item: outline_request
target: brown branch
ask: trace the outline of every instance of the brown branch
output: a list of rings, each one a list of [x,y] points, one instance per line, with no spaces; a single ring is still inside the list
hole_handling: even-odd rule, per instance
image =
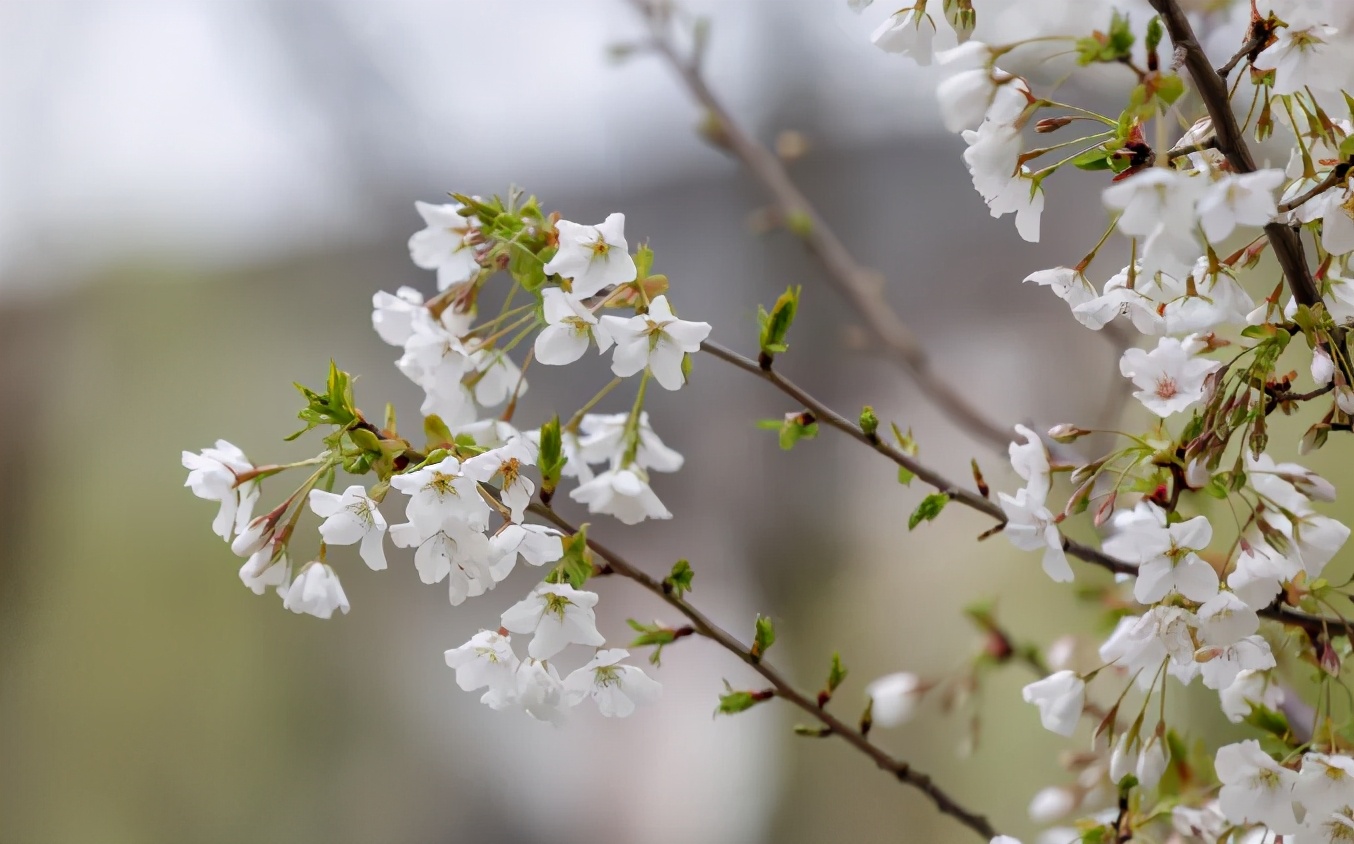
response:
[[[998,833],[984,816],[966,808],[940,787],[926,774],[916,770],[908,763],[893,756],[873,743],[859,730],[818,705],[815,699],[801,692],[762,659],[754,656],[750,649],[682,598],[664,589],[662,583],[590,537],[586,542],[593,553],[606,560],[612,573],[631,580],[663,600],[683,615],[699,635],[714,642],[737,657],[764,678],[775,691],[775,696],[792,704],[822,724],[824,728],[870,758],[880,768],[888,772],[901,782],[920,791],[927,796],[941,813],[951,816],[985,840],[993,839]],[[575,534],[578,529],[546,505],[533,502],[529,509],[564,531]]]
[[[1350,163],[1342,162],[1334,167],[1321,182],[1317,184],[1307,191],[1292,200],[1278,205],[1277,210],[1281,212],[1289,212],[1301,206],[1317,196],[1346,181],[1350,167]]]
[[[1212,120],[1219,148],[1235,172],[1250,173],[1257,169],[1231,106],[1226,81],[1213,67],[1199,42],[1185,13],[1176,0],[1149,0],[1161,19],[1177,51],[1183,54],[1184,64]],[[1296,301],[1311,307],[1322,300],[1304,255],[1302,242],[1298,233],[1282,223],[1272,222],[1263,227]]]
[[[822,266],[830,283],[845,297],[888,358],[905,370],[928,398],[972,437],[1004,452],[1010,441],[1010,429],[991,420],[934,371],[924,348],[884,295],[885,281],[878,271],[862,266],[798,188],[775,153],[756,140],[732,116],[705,82],[697,62],[681,56],[666,30],[667,19],[651,0],[629,0],[651,26],[652,49],[665,59],[714,123],[713,134],[743,165],[770,197],[777,211]]]
[[[847,434],[911,472],[927,484],[948,495],[952,500],[991,517],[1003,525],[1007,519],[998,505],[979,494],[964,489],[878,437],[868,435],[855,423],[839,414],[774,370],[761,368],[757,363],[710,340],[702,344],[702,350],[742,370],[767,381],[815,415],[818,422]],[[1330,635],[1354,638],[1354,623],[1348,623],[1341,619],[1306,614],[1277,602],[1259,611],[1258,615],[1291,627],[1299,627],[1310,633],[1314,631],[1328,631]],[[1137,566],[1063,536],[1062,542],[1064,550],[1070,556],[1117,574],[1137,575]]]

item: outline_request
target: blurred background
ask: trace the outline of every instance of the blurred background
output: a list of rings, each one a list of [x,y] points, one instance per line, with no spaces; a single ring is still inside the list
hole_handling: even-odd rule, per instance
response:
[[[463,642],[531,587],[530,573],[453,610],[442,587],[422,587],[405,551],[375,575],[344,549],[334,555],[354,609],[330,622],[294,615],[240,587],[236,560],[208,528],[215,508],[184,490],[179,455],[227,437],[260,463],[310,457],[314,442],[283,443],[299,406],[292,381],[321,384],[329,358],[358,375],[358,404],[373,411],[391,400],[410,425],[420,398],[370,328],[370,295],[406,284],[431,292],[435,280],[409,263],[405,241],[421,225],[412,201],[522,186],[571,219],[587,223],[624,210],[631,243],[648,239],[685,317],[712,322],[716,340],[754,350],[756,306],[801,283],[805,302],[783,369],[849,415],[865,403],[917,434],[926,461],[962,480],[976,455],[994,486],[1012,486],[1003,456],[957,431],[897,370],[846,342],[855,320],[791,237],[750,225],[765,201],[756,184],[694,132],[701,115],[669,70],[653,57],[614,62],[608,49],[643,32],[620,0],[551,1],[0,0],[0,434],[0,842],[772,842],[959,840],[968,834],[838,742],[794,738],[795,711],[770,704],[736,717],[711,719],[722,681],[756,689],[757,679],[713,646],[687,639],[663,655],[663,703],[615,723],[582,708],[563,730],[487,708],[456,688],[441,652]],[[1091,193],[1051,192],[1041,245],[1020,243],[1009,220],[990,221],[961,164],[962,141],[941,131],[925,73],[868,45],[868,32],[887,10],[856,19],[839,0],[705,1],[687,7],[712,21],[707,75],[735,112],[764,141],[792,128],[811,142],[792,172],[863,263],[883,270],[890,299],[931,350],[939,369],[995,419],[1095,422],[1120,383],[1113,344],[1078,327],[1052,295],[1018,282],[1030,271],[1079,258],[1106,222]],[[598,519],[594,533],[656,575],[686,556],[696,571],[694,602],[745,638],[758,611],[779,623],[772,659],[807,690],[820,687],[835,649],[852,672],[834,707],[854,720],[868,679],[905,668],[934,678],[961,666],[980,645],[960,610],[974,599],[999,596],[999,616],[1019,638],[1043,644],[1092,616],[1004,541],[972,542],[988,523],[956,508],[910,535],[903,524],[924,490],[900,487],[890,466],[830,432],[785,454],[753,421],[795,410],[768,388],[710,359],[697,359],[689,387],[651,398],[656,430],[689,461],[655,486],[677,518],[632,528]],[[1039,784],[1061,780],[1055,754],[1068,744],[1039,730],[1035,710],[1015,702],[1029,676],[1014,666],[991,677],[971,709],[942,721],[932,700],[919,721],[877,738],[1015,833],[1030,830],[1024,809]],[[609,377],[601,359],[533,383],[518,419],[569,413]],[[678,620],[624,582],[598,582],[602,633],[623,644],[626,618]],[[973,712],[984,719],[976,749],[961,758]]]

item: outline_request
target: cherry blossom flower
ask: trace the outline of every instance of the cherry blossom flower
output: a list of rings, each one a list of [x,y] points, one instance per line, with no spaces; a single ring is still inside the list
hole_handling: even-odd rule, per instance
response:
[[[558,725],[562,723],[567,706],[565,698],[563,682],[554,666],[533,657],[522,662],[517,672],[517,702],[527,714],[535,719]]]
[[[613,213],[597,226],[582,225],[563,220],[556,224],[559,241],[559,250],[544,266],[544,273],[557,275],[572,280],[571,293],[580,299],[594,296],[606,288],[631,282],[637,277],[637,267],[629,252],[624,233],[625,215],[620,213]]]
[[[448,456],[438,463],[415,471],[393,476],[390,481],[391,487],[411,497],[406,506],[406,515],[416,528],[419,536],[425,538],[435,533],[448,518],[462,522],[477,531],[486,528],[490,507],[479,494],[477,480],[461,473],[461,463],[453,456]]]
[[[1115,318],[1121,316],[1127,316],[1138,331],[1148,335],[1163,333],[1165,324],[1160,308],[1161,303],[1148,296],[1137,286],[1129,287],[1130,268],[1125,268],[1107,281],[1100,295],[1072,307],[1073,316],[1086,327],[1098,331]],[[1139,274],[1135,281],[1142,287],[1143,278]]]
[[[597,630],[593,609],[599,597],[594,593],[577,590],[567,584],[542,583],[535,588],[529,596],[506,610],[502,616],[502,627],[513,633],[534,634],[527,651],[533,659],[543,660],[552,658],[571,643],[597,647],[605,644],[605,640]]]
[[[456,648],[445,651],[445,663],[455,670],[457,684],[463,691],[472,691],[482,688],[487,688],[480,701],[495,710],[501,710],[516,704],[518,696],[518,672],[520,661],[510,645],[510,638],[495,631],[482,630],[466,643]]]
[[[1021,488],[1014,497],[1003,493],[998,493],[998,501],[1007,519],[1003,532],[1013,545],[1022,550],[1031,551],[1044,550],[1042,566],[1046,574],[1056,582],[1070,582],[1075,578],[1063,548],[1063,539],[1053,515],[1047,508],[1042,500],[1033,496],[1028,488]]]
[[[1084,708],[1085,694],[1085,682],[1073,671],[1060,671],[1025,686],[1022,691],[1023,700],[1038,706],[1041,722],[1044,728],[1059,735],[1070,736],[1075,730]]]
[[[495,584],[490,564],[491,551],[488,539],[480,532],[454,516],[448,515],[434,528],[425,532],[414,521],[391,526],[390,533],[392,541],[397,547],[415,547],[414,563],[423,583],[431,585],[447,580],[450,605],[456,606],[493,588]]]
[[[618,465],[624,462],[624,456],[631,445],[635,445],[633,459],[635,464],[646,470],[664,472],[677,472],[685,462],[683,456],[665,445],[651,427],[649,414],[641,411],[637,424],[631,427],[632,416],[627,413],[603,415],[599,414],[586,414],[580,422],[580,429],[583,435],[578,442],[579,455],[585,463],[611,462]]]
[[[1145,238],[1142,250],[1142,271],[1149,277],[1159,271],[1174,275],[1184,275],[1194,265],[1201,252],[1194,234],[1197,224],[1195,205],[1202,192],[1202,181],[1183,172],[1166,167],[1152,167],[1104,189],[1103,202],[1110,208],[1122,212],[1116,226],[1126,235]]]
[[[1284,701],[1285,697],[1282,687],[1271,679],[1269,672],[1252,670],[1242,670],[1231,684],[1219,689],[1219,697],[1222,710],[1231,723],[1240,723],[1249,715],[1253,707],[1258,705],[1277,711]]]
[[[1114,631],[1099,650],[1101,659],[1106,663],[1116,664],[1138,677],[1138,684],[1144,688],[1150,687],[1153,675],[1165,660],[1170,659],[1168,671],[1183,683],[1190,683],[1199,674],[1199,667],[1195,660],[1195,647],[1192,630],[1198,623],[1193,613],[1181,607],[1160,605],[1150,609],[1141,616],[1121,619]]]
[[[1225,646],[1208,646],[1200,649],[1195,659],[1201,661],[1201,672],[1204,685],[1210,689],[1219,690],[1232,685],[1241,672],[1246,670],[1263,671],[1275,667],[1276,662],[1268,643],[1259,635],[1250,635]]]
[[[584,355],[592,341],[597,344],[599,352],[606,352],[613,342],[609,329],[600,323],[597,317],[575,296],[553,286],[542,290],[545,327],[536,338],[534,348],[536,359],[545,365],[565,365],[576,361]]]
[[[570,492],[570,499],[588,506],[589,512],[612,515],[623,523],[629,525],[637,524],[646,519],[668,519],[673,516],[662,503],[649,485],[645,471],[633,465],[623,469],[608,469]]]
[[[309,563],[295,576],[284,597],[284,607],[298,614],[304,613],[328,620],[336,609],[345,614],[349,611],[350,605],[339,580],[332,568],[324,563],[314,561]]]
[[[1012,442],[1008,447],[1008,454],[1014,470],[1025,482],[1032,499],[1045,500],[1050,487],[1050,465],[1048,452],[1041,437],[1034,431],[1026,426],[1017,424],[1014,429],[1025,441],[1024,443]]]
[[[376,503],[369,497],[365,488],[360,485],[351,485],[340,496],[320,490],[311,490],[309,497],[310,508],[325,521],[320,526],[319,530],[326,544],[339,546],[360,543],[359,553],[364,562],[374,571],[384,570],[387,566],[383,545],[387,524]]]
[[[257,595],[263,595],[269,587],[277,588],[279,594],[285,596],[288,587],[289,563],[285,552],[274,560],[274,549],[270,544],[251,555],[241,567],[239,571],[239,576],[243,584]]]
[[[1262,823],[1276,833],[1285,835],[1294,834],[1299,830],[1293,807],[1293,789],[1297,781],[1298,772],[1282,767],[1264,752],[1256,740],[1248,740],[1221,747],[1217,752],[1215,762],[1216,774],[1223,784],[1218,796],[1220,808],[1224,816],[1235,824]]]
[[[1207,547],[1212,538],[1212,528],[1206,517],[1200,516],[1168,526],[1165,511],[1151,502],[1141,502],[1131,511],[1121,511],[1114,518],[1115,534],[1103,542],[1105,552],[1124,560],[1140,564],[1134,591],[1135,597],[1142,604],[1154,604],[1172,592],[1176,592],[1194,601],[1206,601],[1217,593],[1220,582],[1216,571],[1193,552]]]
[[[1271,221],[1276,213],[1275,190],[1286,181],[1283,171],[1276,169],[1265,169],[1245,174],[1226,173],[1207,186],[1197,201],[1197,210],[1201,227],[1209,241],[1216,244],[1226,239],[1238,225],[1261,226]]]
[[[415,321],[432,319],[424,305],[424,298],[420,292],[413,288],[405,286],[398,289],[394,295],[382,290],[373,295],[372,303],[373,307],[372,320],[373,328],[384,342],[394,346],[403,346],[413,335]]]
[[[1206,378],[1221,366],[1221,362],[1195,356],[1176,338],[1164,337],[1159,340],[1157,347],[1150,352],[1137,348],[1128,349],[1121,358],[1120,367],[1121,373],[1139,388],[1134,394],[1149,410],[1163,418],[1184,410],[1203,400]]]
[[[1349,756],[1316,752],[1309,752],[1303,755],[1301,766],[1294,788],[1294,798],[1310,814],[1321,816],[1347,810],[1354,802],[1354,761]]]
[[[603,717],[626,717],[633,713],[637,705],[655,702],[661,693],[661,685],[649,677],[639,668],[619,663],[630,655],[626,649],[607,649],[598,651],[590,662],[568,675],[563,681],[566,704],[572,706],[591,696]]]
[[[473,396],[476,403],[483,407],[494,407],[506,401],[513,396],[525,394],[528,386],[519,367],[514,363],[509,355],[499,349],[479,349],[471,353],[470,357],[477,373],[473,379]]]
[[[980,125],[996,94],[1000,82],[1005,83],[1013,78],[992,68],[993,53],[989,46],[976,40],[969,40],[963,44],[935,55],[936,62],[959,72],[939,82],[936,91],[943,123],[948,131],[956,133]]]
[[[229,542],[233,534],[242,531],[251,521],[253,508],[259,496],[258,483],[250,482],[237,486],[237,476],[254,468],[239,448],[224,440],[217,440],[215,447],[204,449],[199,455],[186,451],[182,452],[182,464],[189,472],[185,485],[199,498],[219,502],[220,507],[211,527],[214,533]]]
[[[538,447],[525,438],[519,436],[504,445],[467,459],[460,468],[464,476],[482,482],[487,482],[496,476],[500,478],[500,492],[502,504],[510,510],[512,521],[520,522],[535,490],[534,483],[524,472],[526,467],[534,465],[538,454]]]
[[[684,354],[698,352],[700,344],[711,332],[709,323],[684,321],[676,318],[665,296],[660,294],[650,302],[647,313],[628,318],[607,315],[600,318],[615,340],[612,369],[617,377],[627,377],[648,368],[660,385],[669,390],[678,390],[685,382],[682,366]]]
[[[537,567],[560,560],[563,555],[563,543],[560,535],[552,529],[538,525],[507,523],[489,539],[490,555],[493,560],[490,570],[494,582],[501,582],[511,573],[519,557],[528,564]]]
[[[1034,272],[1023,280],[1026,284],[1031,282],[1050,288],[1056,296],[1067,303],[1070,308],[1075,308],[1088,302],[1096,297],[1096,291],[1081,271],[1065,267],[1058,267]]]
[[[911,720],[915,714],[917,705],[925,689],[917,675],[909,672],[900,672],[880,677],[868,684],[864,693],[871,704],[871,716],[875,725],[887,728],[899,726]]]
[[[411,236],[408,244],[412,260],[420,268],[437,270],[438,290],[445,290],[454,284],[465,281],[472,277],[479,269],[473,244],[477,223],[476,218],[458,213],[464,206],[458,203],[437,205],[416,201],[416,208],[427,227]]]
[[[869,37],[872,43],[886,52],[902,54],[911,58],[919,65],[926,66],[931,64],[937,47],[935,43],[939,35],[941,42],[940,49],[946,49],[953,44],[953,31],[946,27],[939,27],[922,4],[920,8],[910,8],[896,12],[880,24]]]

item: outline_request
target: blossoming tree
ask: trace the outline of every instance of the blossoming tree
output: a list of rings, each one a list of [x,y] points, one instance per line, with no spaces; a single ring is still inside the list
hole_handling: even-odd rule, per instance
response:
[[[323,390],[301,389],[303,431],[323,438],[319,455],[296,463],[256,465],[228,441],[182,457],[193,494],[220,504],[212,528],[243,561],[239,578],[258,595],[276,591],[286,609],[328,619],[351,608],[329,552],[349,544],[373,571],[388,567],[386,543],[407,550],[423,583],[445,585],[452,606],[490,594],[521,564],[538,570],[541,582],[502,610],[501,625],[444,652],[458,684],[490,707],[557,723],[590,698],[604,717],[624,717],[659,696],[659,686],[626,648],[660,650],[692,635],[710,639],[758,672],[765,684],[723,694],[717,711],[730,715],[779,699],[815,721],[797,733],[840,739],[985,841],[1011,842],[996,822],[875,742],[871,728],[905,722],[937,682],[900,672],[870,682],[863,712],[833,700],[847,670],[835,656],[820,689],[796,688],[764,659],[776,638],[769,618],[751,619],[747,642],[713,624],[690,598],[694,570],[685,560],[661,571],[607,550],[605,533],[672,514],[661,501],[662,474],[681,470],[684,458],[664,444],[645,406],[650,390],[681,391],[694,364],[727,364],[783,393],[791,410],[773,426],[785,448],[830,427],[895,465],[901,482],[930,487],[908,526],[939,519],[948,505],[975,509],[1019,549],[1040,553],[1043,575],[1065,584],[1098,567],[1116,575],[1103,597],[1115,624],[1089,673],[1071,669],[1065,639],[1045,649],[1016,644],[987,609],[972,610],[995,662],[1020,662],[1041,675],[1022,690],[1046,729],[1065,737],[1089,721],[1094,742],[1069,762],[1069,782],[1041,790],[1030,809],[1036,819],[1064,821],[1040,841],[1354,842],[1354,734],[1341,665],[1351,651],[1350,591],[1331,566],[1351,531],[1319,510],[1336,490],[1309,467],[1273,459],[1268,422],[1276,412],[1306,420],[1298,451],[1315,459],[1328,438],[1354,429],[1351,256],[1354,251],[1354,3],[1347,0],[1081,0],[920,0],[886,15],[872,37],[875,47],[944,72],[936,90],[945,126],[961,135],[974,186],[994,217],[1011,214],[1022,238],[1038,240],[1045,192],[1069,168],[1094,173],[1109,224],[1084,256],[1024,279],[1051,290],[1087,329],[1124,331],[1123,386],[1151,415],[1145,431],[1110,431],[1108,452],[1084,454],[1092,429],[1066,421],[1044,431],[997,421],[934,372],[901,317],[787,175],[778,157],[741,128],[701,77],[702,29],[659,0],[632,0],[649,36],[625,51],[662,57],[708,112],[707,135],[738,158],[767,190],[782,225],[800,238],[882,347],[958,425],[1004,450],[1022,486],[993,494],[981,473],[962,483],[926,467],[911,436],[866,409],[830,409],[785,376],[800,290],[787,290],[746,333],[747,356],[710,340],[712,324],[679,316],[682,288],[656,272],[654,250],[629,244],[622,212],[593,225],[571,222],[524,194],[415,204],[426,225],[408,242],[414,263],[437,274],[433,295],[409,288],[374,295],[372,324],[382,339],[401,350],[395,367],[425,392],[417,435],[358,409],[349,375],[333,366]],[[597,627],[590,579],[621,578],[660,597],[686,620],[679,628],[635,622],[625,648]],[[528,380],[600,355],[615,378],[551,419],[523,420],[515,412]],[[1196,683],[1216,692],[1221,717],[1249,725],[1253,738],[1209,749],[1165,715],[1168,688]],[[1117,112],[1061,100],[1080,73],[1119,98]],[[561,493],[607,522],[576,527],[551,505]],[[1129,264],[1107,268],[1097,254],[1115,236],[1128,244]],[[263,495],[286,474],[303,478],[275,504]],[[593,412],[618,389],[631,409],[621,414]],[[1072,541],[1063,528],[1080,520],[1097,541]],[[296,530],[310,512],[319,537]]]

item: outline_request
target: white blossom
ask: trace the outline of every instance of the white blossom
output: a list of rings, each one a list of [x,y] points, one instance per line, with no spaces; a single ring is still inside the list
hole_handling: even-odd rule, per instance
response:
[[[349,611],[350,606],[339,579],[331,567],[317,560],[307,564],[293,579],[284,598],[284,607],[298,614],[304,613],[323,619],[330,619],[336,609],[345,614]]]
[[[394,295],[382,290],[373,295],[372,325],[379,337],[388,344],[402,347],[413,335],[415,322],[421,320],[431,320],[421,293],[413,288],[405,286],[398,289]]]
[[[463,475],[480,482],[487,482],[497,476],[500,480],[500,495],[502,503],[511,513],[512,521],[520,523],[535,491],[534,482],[525,474],[526,467],[535,465],[538,452],[537,446],[526,438],[518,437],[501,446],[467,459],[460,467]]]
[[[615,340],[612,368],[617,377],[627,377],[647,368],[662,387],[669,390],[678,390],[685,382],[682,366],[684,354],[698,352],[700,344],[711,332],[709,323],[684,321],[676,318],[665,296],[660,294],[650,302],[646,313],[627,318],[608,315],[601,319]]]
[[[560,560],[564,554],[561,536],[552,529],[537,525],[507,523],[489,539],[490,553],[493,561],[490,569],[493,581],[500,582],[511,573],[519,557],[528,564],[537,567]]]
[[[502,616],[502,627],[513,633],[534,634],[527,653],[534,659],[550,659],[570,644],[577,644],[597,647],[605,644],[605,640],[597,630],[593,608],[599,597],[594,593],[577,590],[567,584],[542,583],[535,588],[529,596],[506,610]]]
[[[1035,498],[1028,488],[1021,488],[1014,497],[1004,493],[998,493],[998,501],[1007,520],[1003,532],[1012,544],[1019,549],[1029,551],[1043,550],[1042,564],[1046,574],[1056,582],[1070,582],[1075,578],[1063,548],[1063,539],[1053,515],[1047,508],[1042,499]]]
[[[1156,348],[1149,352],[1136,348],[1125,350],[1120,362],[1120,369],[1124,377],[1131,379],[1138,389],[1134,394],[1149,410],[1163,418],[1184,410],[1203,400],[1206,378],[1221,366],[1221,362],[1195,356],[1177,338],[1161,337]]]
[[[565,698],[563,682],[554,666],[540,660],[532,658],[521,662],[517,672],[517,702],[531,717],[557,725],[562,723],[567,705]]]
[[[619,663],[630,655],[627,650],[621,649],[598,650],[590,662],[568,675],[564,680],[565,701],[572,706],[591,696],[603,717],[627,717],[640,705],[655,702],[660,695],[661,685],[649,677],[639,668]]]
[[[319,529],[326,544],[339,546],[360,543],[359,553],[364,562],[373,570],[380,571],[387,567],[383,546],[383,539],[387,529],[387,523],[377,506],[361,485],[351,485],[340,496],[320,490],[311,490],[309,497],[310,508],[324,520]]]
[[[273,545],[268,545],[251,555],[240,568],[239,576],[243,584],[257,595],[263,595],[270,587],[278,589],[279,594],[284,596],[289,585],[288,578],[290,566],[286,554],[282,554],[275,559]]]
[[[1275,190],[1286,180],[1283,171],[1276,169],[1266,169],[1244,174],[1225,173],[1205,188],[1197,203],[1200,224],[1209,241],[1216,244],[1226,239],[1238,225],[1261,226],[1271,221],[1276,213]]]
[[[545,326],[537,336],[534,346],[535,358],[545,365],[564,365],[576,361],[584,355],[592,341],[597,344],[599,352],[606,352],[613,342],[609,329],[574,295],[555,287],[547,287],[542,291]]]
[[[1285,697],[1282,687],[1272,679],[1268,672],[1252,670],[1242,670],[1231,684],[1219,689],[1220,706],[1223,712],[1231,723],[1241,723],[1250,713],[1253,706],[1260,706],[1277,711],[1284,701]]]
[[[437,270],[438,290],[445,290],[454,284],[468,280],[479,270],[472,237],[476,231],[477,219],[472,216],[467,217],[457,213],[464,207],[459,203],[437,205],[416,201],[416,208],[427,227],[411,236],[408,244],[412,260],[420,268]]]
[[[646,473],[637,467],[620,469],[608,469],[570,492],[571,499],[587,506],[590,513],[611,515],[627,525],[637,524],[647,518],[658,519],[668,519],[673,516],[662,503],[649,485]]]
[[[940,49],[946,49],[954,40],[952,31],[947,27],[939,27],[931,15],[926,13],[924,5],[920,8],[904,9],[893,14],[879,25],[870,36],[871,43],[887,52],[902,54],[911,58],[919,65],[926,66],[932,63],[938,36],[941,41]]]
[[[909,672],[899,672],[880,677],[868,684],[864,693],[871,704],[871,716],[875,725],[887,728],[899,726],[911,720],[915,714],[916,708],[924,689],[923,685],[917,675]]]
[[[475,528],[452,516],[448,516],[426,533],[416,521],[393,525],[390,530],[391,541],[398,547],[415,547],[414,563],[422,582],[431,585],[447,580],[450,605],[456,606],[493,588],[495,584],[490,563],[491,554],[489,540]]]
[[[582,225],[563,220],[556,224],[559,241],[558,251],[544,266],[544,273],[557,275],[572,280],[571,291],[578,298],[588,298],[611,286],[629,283],[637,277],[637,267],[629,252],[624,233],[625,215],[620,213],[613,213],[597,226]]]
[[[457,684],[463,691],[472,691],[482,688],[487,688],[480,701],[495,710],[505,709],[517,703],[519,660],[511,647],[510,638],[495,631],[482,630],[466,643],[456,648],[445,651],[445,663],[455,670]]]
[[[1060,671],[1025,686],[1022,691],[1023,700],[1038,706],[1041,722],[1044,728],[1059,735],[1070,736],[1075,730],[1084,708],[1085,694],[1085,682],[1073,671]]]
[[[1348,811],[1348,807],[1354,806],[1354,759],[1344,755],[1309,752],[1303,755],[1301,766],[1294,788],[1294,798],[1309,813],[1319,817],[1342,811]]]
[[[461,473],[461,463],[453,456],[448,456],[436,464],[415,471],[393,476],[390,481],[391,487],[409,496],[406,508],[406,515],[416,528],[420,536],[426,538],[439,530],[445,519],[457,520],[478,531],[486,528],[490,507],[479,494],[477,480]]]
[[[1282,767],[1264,752],[1256,740],[1248,740],[1221,747],[1217,752],[1215,762],[1216,774],[1223,784],[1218,796],[1220,810],[1227,819],[1235,824],[1262,823],[1276,833],[1287,835],[1297,833],[1298,825],[1293,809],[1293,788],[1297,780],[1297,772]]]
[[[204,449],[200,454],[182,451],[182,466],[190,471],[184,484],[199,498],[219,502],[220,507],[212,525],[214,533],[229,542],[233,534],[244,530],[251,520],[253,508],[259,496],[258,484],[254,482],[237,485],[238,476],[255,468],[239,448],[224,440],[218,440],[213,448]]]

